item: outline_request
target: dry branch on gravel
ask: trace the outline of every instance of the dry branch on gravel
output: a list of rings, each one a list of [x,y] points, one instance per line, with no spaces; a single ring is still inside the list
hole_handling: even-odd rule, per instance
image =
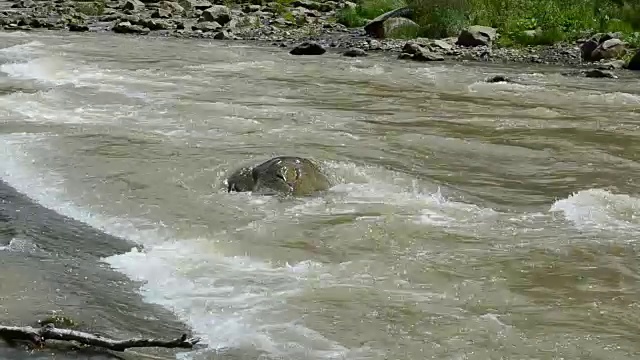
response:
[[[188,338],[185,333],[179,338],[172,340],[148,339],[142,339],[136,338],[125,340],[115,340],[96,335],[74,330],[56,328],[50,324],[43,327],[37,328],[27,326],[23,327],[5,326],[0,325],[0,338],[10,341],[28,341],[39,347],[43,347],[46,340],[73,341],[86,345],[94,346],[116,351],[123,351],[129,348],[140,347],[186,348],[191,348],[201,340],[198,338]]]

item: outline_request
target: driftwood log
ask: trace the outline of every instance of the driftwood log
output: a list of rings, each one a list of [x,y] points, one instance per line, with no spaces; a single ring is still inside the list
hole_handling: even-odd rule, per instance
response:
[[[185,333],[179,338],[172,340],[148,339],[135,338],[126,340],[115,340],[96,335],[74,330],[55,328],[52,324],[48,324],[40,328],[36,328],[28,326],[23,327],[5,326],[0,325],[0,338],[10,341],[27,341],[39,347],[43,347],[46,340],[73,341],[86,345],[100,347],[114,351],[123,351],[129,348],[142,347],[185,348],[192,348],[201,340],[198,338],[188,338]]]

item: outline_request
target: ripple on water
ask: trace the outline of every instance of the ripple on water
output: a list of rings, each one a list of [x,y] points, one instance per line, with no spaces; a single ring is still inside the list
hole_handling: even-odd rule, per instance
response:
[[[634,126],[637,97],[624,80],[612,84],[556,77],[539,69],[516,69],[389,62],[371,58],[352,60],[334,57],[293,58],[282,52],[197,43],[198,52],[178,41],[142,41],[126,37],[91,38],[92,34],[74,39],[32,37],[19,39],[23,44],[0,50],[0,79],[37,82],[46,89],[35,94],[11,94],[0,97],[3,119],[39,135],[4,135],[0,144],[0,173],[7,182],[51,209],[143,246],[101,260],[141,284],[140,291],[147,302],[163,305],[192,327],[212,348],[196,355],[210,358],[212,350],[259,350],[264,356],[297,359],[531,358],[550,348],[556,357],[625,358],[638,350],[629,319],[637,318],[635,242],[637,203],[633,182],[619,179],[635,177],[635,133],[598,132],[593,119],[601,119],[605,127]],[[285,200],[248,194],[228,194],[217,185],[231,168],[279,152],[302,154],[321,160],[335,184],[328,192],[307,198]],[[488,84],[480,82],[489,72],[502,72],[523,82],[516,84]],[[2,251],[21,248],[18,235]],[[625,188],[617,193],[604,189],[610,182]],[[78,41],[78,46],[55,46],[68,41]]]

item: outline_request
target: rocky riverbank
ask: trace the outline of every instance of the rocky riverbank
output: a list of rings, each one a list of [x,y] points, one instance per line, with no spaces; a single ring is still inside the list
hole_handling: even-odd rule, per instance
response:
[[[495,45],[498,35],[494,29],[483,27],[471,27],[456,37],[441,39],[426,39],[420,38],[409,40],[385,39],[383,34],[389,27],[411,21],[403,18],[382,16],[363,28],[350,29],[336,22],[338,11],[356,4],[346,0],[327,1],[297,0],[284,2],[264,0],[240,0],[239,4],[221,0],[96,0],[86,1],[64,0],[24,0],[10,1],[2,0],[0,4],[0,25],[4,31],[41,29],[75,31],[112,31],[116,33],[150,36],[166,36],[228,40],[258,41],[289,49],[293,55],[321,55],[328,49],[336,49],[348,56],[366,56],[368,52],[382,51],[399,53],[398,59],[428,62],[444,60],[535,63],[598,68],[603,71],[622,69],[627,63],[618,60],[630,50],[614,40],[615,34],[597,34],[579,43],[562,43],[553,45],[521,48],[502,48]],[[594,59],[591,53],[598,53],[598,58]],[[640,69],[640,54],[637,60]],[[616,77],[606,75],[596,77]]]

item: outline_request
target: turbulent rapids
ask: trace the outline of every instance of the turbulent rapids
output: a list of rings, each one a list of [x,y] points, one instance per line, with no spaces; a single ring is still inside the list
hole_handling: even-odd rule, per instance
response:
[[[640,351],[640,340],[634,320],[640,313],[637,234],[640,230],[638,92],[637,79],[621,77],[615,81],[562,76],[563,68],[450,63],[418,64],[374,54],[361,59],[329,54],[318,57],[295,57],[276,49],[218,42],[80,34],[24,33],[0,33],[0,154],[0,253],[1,323],[21,325],[56,310],[72,316],[91,330],[116,338],[173,336],[189,329],[209,347],[184,354],[158,352],[155,356],[184,359],[342,359],[508,358],[631,359]],[[284,201],[273,193],[301,193]],[[16,358],[8,348],[0,347],[0,356]],[[486,82],[497,75],[513,81]]]

